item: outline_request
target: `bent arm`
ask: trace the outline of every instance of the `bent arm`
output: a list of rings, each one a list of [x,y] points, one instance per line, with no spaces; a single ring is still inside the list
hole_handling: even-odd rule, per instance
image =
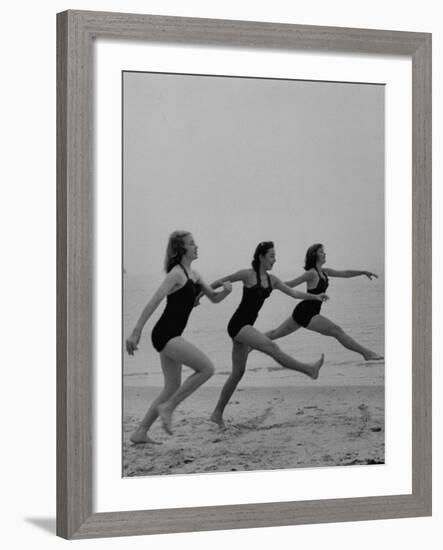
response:
[[[245,278],[246,278],[249,271],[250,270],[244,269],[243,269],[221,278],[217,279],[216,281],[212,282],[210,286],[212,289],[216,289],[223,285],[223,283],[228,282],[232,283],[233,282],[241,281],[245,282]]]
[[[207,296],[212,303],[218,303],[222,301],[227,295],[229,295],[232,290],[232,285],[227,281],[223,282],[221,286],[223,286],[223,290],[217,292],[213,287],[209,285],[199,277],[198,281],[201,286],[202,291],[197,298],[198,301],[203,294]]]
[[[371,279],[372,277],[379,278],[376,274],[368,271],[362,270],[337,270],[330,268],[324,268],[323,270],[327,276],[332,277],[346,278],[350,278],[359,276],[364,275]]]

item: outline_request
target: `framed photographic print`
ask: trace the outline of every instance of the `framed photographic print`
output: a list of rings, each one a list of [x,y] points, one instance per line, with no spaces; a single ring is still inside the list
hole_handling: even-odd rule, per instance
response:
[[[431,507],[431,38],[429,34],[92,12],[70,11],[58,14],[58,413],[57,533],[64,538],[77,538],[238,528],[430,515]]]

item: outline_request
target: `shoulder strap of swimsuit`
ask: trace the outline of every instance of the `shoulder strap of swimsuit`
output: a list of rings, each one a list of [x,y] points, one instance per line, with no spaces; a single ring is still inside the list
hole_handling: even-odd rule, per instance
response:
[[[189,276],[187,272],[181,263],[177,264],[182,268],[187,278],[188,280],[189,278]]]
[[[259,271],[254,269],[255,273],[256,273],[257,281],[257,285],[260,286],[261,286],[261,281],[259,273]]]
[[[272,289],[271,281],[269,273],[267,273],[268,287],[271,291]]]
[[[318,274],[320,280],[326,281],[328,279],[327,275],[323,270],[323,276],[322,276],[317,268],[318,267],[314,267],[316,270]]]

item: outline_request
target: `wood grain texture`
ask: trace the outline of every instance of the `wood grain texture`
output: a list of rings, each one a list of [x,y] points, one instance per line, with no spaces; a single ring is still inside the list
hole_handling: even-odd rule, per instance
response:
[[[98,12],[68,11],[57,15],[57,374],[57,534],[65,538],[84,538],[272,526],[420,516],[431,512],[431,36],[425,33],[340,28]],[[92,132],[93,80],[93,41],[98,38],[109,38],[246,47],[266,49],[273,48],[410,56],[412,60],[413,90],[413,400],[412,452],[413,464],[412,495],[403,495],[310,501],[105,513],[93,513],[92,475],[93,323],[92,313],[93,291],[93,136]]]
[[[67,85],[66,65],[64,61],[67,57],[67,45],[66,18],[58,18],[57,23],[57,533],[65,533],[68,520],[65,502],[67,494],[67,450],[66,446],[67,426],[66,397],[68,369],[68,364],[66,359],[67,339],[67,280],[66,257],[67,214],[66,191],[67,139],[66,135],[67,121],[67,107],[66,103]]]
[[[370,497],[293,502],[267,503],[158,510],[105,513],[94,514],[83,524],[73,538],[79,539],[86,538],[186,532],[284,526],[314,523],[325,523],[411,517],[427,515],[420,501],[411,494],[385,497]]]
[[[265,49],[272,48],[316,50],[344,51],[358,53],[370,53],[411,55],[418,49],[425,34],[420,33],[378,30],[299,25],[245,21],[174,17],[168,16],[82,11],[72,11],[80,23],[94,37],[119,38],[167,42],[182,42],[198,44],[214,44],[259,48]]]
[[[58,346],[57,385],[58,389],[57,412],[57,482],[57,533],[65,537],[71,536],[92,513],[92,347],[92,259],[93,255],[92,222],[92,136],[91,129],[92,100],[91,96],[92,82],[90,39],[70,13],[58,16],[58,171],[57,175],[58,203]]]
[[[413,402],[412,446],[413,468],[413,493],[422,495],[430,515],[432,506],[432,424],[431,420],[432,406],[431,366],[432,362],[432,186],[432,52],[431,37],[427,36],[413,56],[412,67],[413,99],[412,111],[413,119],[413,133],[412,138],[413,160],[412,174],[413,178],[412,195],[413,215],[413,229],[412,233],[413,259],[412,273],[413,277],[413,332],[412,350],[413,368],[412,374]]]

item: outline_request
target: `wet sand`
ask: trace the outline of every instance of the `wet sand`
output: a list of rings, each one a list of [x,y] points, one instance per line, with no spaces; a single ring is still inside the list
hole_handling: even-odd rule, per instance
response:
[[[173,436],[167,435],[157,420],[150,431],[150,437],[163,445],[135,445],[130,442],[129,437],[145,413],[150,403],[161,390],[156,387],[126,387],[124,391],[123,436],[123,473],[124,477],[172,474],[263,470],[384,463],[384,387],[380,386],[337,386],[261,388],[239,387],[225,411],[226,430],[222,431],[208,419],[218,398],[220,388],[202,387],[176,409],[173,418]]]

